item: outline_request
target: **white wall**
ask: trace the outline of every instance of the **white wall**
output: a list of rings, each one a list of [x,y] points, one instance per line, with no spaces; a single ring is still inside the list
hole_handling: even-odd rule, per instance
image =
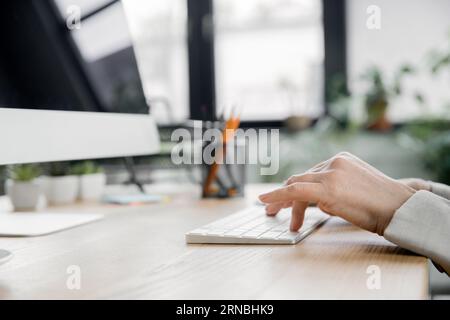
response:
[[[449,107],[443,107],[444,103],[450,101],[450,77],[448,73],[434,79],[425,71],[426,55],[432,48],[447,48],[450,28],[450,0],[347,0],[348,60],[348,70],[351,83],[351,88],[361,90],[361,83],[355,81],[358,76],[371,65],[377,65],[381,67],[387,77],[392,79],[393,73],[399,66],[405,63],[421,64],[422,72],[418,79],[405,81],[408,96],[412,97],[412,93],[418,88],[425,93],[428,101],[426,110],[417,105],[412,98],[403,98],[396,101],[390,111],[391,119],[398,121],[413,117],[422,116],[426,113],[434,115],[449,111]],[[381,10],[381,30],[369,30],[365,24],[369,16],[366,11],[370,5],[377,5]]]

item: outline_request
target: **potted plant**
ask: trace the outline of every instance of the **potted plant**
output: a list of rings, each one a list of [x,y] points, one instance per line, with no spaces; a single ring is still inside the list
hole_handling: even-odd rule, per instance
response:
[[[106,176],[103,171],[102,168],[95,163],[91,161],[86,161],[75,164],[72,168],[72,173],[79,177],[79,192],[78,196],[80,200],[85,201],[98,201],[103,195],[106,184]]]
[[[70,166],[68,163],[57,162],[49,164],[48,169],[48,175],[45,179],[45,193],[49,204],[54,205],[65,205],[70,204],[75,202],[77,198],[79,187],[79,180],[77,176],[71,173]]]
[[[405,75],[415,73],[412,67],[408,65],[404,65],[395,73],[394,81],[392,85],[387,84],[382,74],[381,70],[377,67],[372,67],[362,75],[362,79],[369,83],[369,87],[364,97],[364,101],[368,118],[366,127],[370,130],[381,131],[388,131],[393,127],[387,116],[388,108],[391,101],[402,94],[402,81]],[[420,95],[415,98],[420,100]]]
[[[23,165],[17,165],[8,167],[7,172],[8,179],[6,182],[5,188],[15,211],[33,211],[37,209],[42,192],[41,185],[36,180],[39,176],[41,172],[40,168],[37,165],[25,164]]]

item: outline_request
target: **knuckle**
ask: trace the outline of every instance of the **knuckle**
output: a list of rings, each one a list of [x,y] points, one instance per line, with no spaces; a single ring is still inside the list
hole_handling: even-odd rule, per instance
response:
[[[339,155],[336,156],[347,157],[353,157],[353,154],[349,153],[351,152],[344,151],[337,154]]]
[[[344,166],[345,166],[348,161],[348,159],[346,157],[338,155],[339,156],[334,157],[331,162],[331,168],[340,168]]]
[[[288,186],[288,191],[294,193],[298,192],[300,190],[300,186],[302,186],[298,183],[294,183]]]
[[[287,184],[290,185],[296,182],[298,178],[298,175],[294,175],[292,176],[287,180]]]

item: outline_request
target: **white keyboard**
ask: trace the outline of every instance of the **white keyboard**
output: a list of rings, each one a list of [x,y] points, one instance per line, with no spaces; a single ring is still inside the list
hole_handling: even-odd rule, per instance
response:
[[[296,244],[307,236],[327,220],[330,217],[317,208],[308,208],[305,214],[305,219],[302,228],[297,232],[290,232],[291,209],[284,209],[275,217],[271,217],[267,216],[263,207],[252,207],[197,229],[186,234],[186,242],[190,244]]]

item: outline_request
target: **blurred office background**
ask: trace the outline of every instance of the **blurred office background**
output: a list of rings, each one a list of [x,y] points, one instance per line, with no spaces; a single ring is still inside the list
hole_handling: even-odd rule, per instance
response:
[[[73,14],[73,4],[81,9],[82,18],[79,27],[60,29],[76,44],[73,48],[83,62],[90,87],[99,99],[104,111],[142,113],[150,111],[157,120],[164,143],[161,156],[137,159],[138,176],[145,181],[190,181],[190,169],[172,166],[169,155],[171,148],[170,135],[173,129],[186,125],[188,119],[213,120],[235,105],[240,106],[244,128],[281,128],[280,171],[276,176],[260,177],[257,166],[250,166],[247,173],[249,182],[281,182],[292,174],[306,170],[316,163],[344,150],[352,152],[395,178],[418,177],[450,184],[450,21],[450,0],[174,0],[54,0],[59,11],[62,23]],[[119,163],[110,162],[105,163],[111,182],[119,182],[127,177]],[[433,294],[449,294],[448,281],[433,274]],[[104,86],[104,79],[123,78],[127,85],[110,90]],[[139,66],[139,75],[127,67],[132,60]],[[135,88],[142,84],[144,96]]]
[[[74,41],[91,79],[90,84],[98,94],[105,110],[116,112],[146,113],[149,105],[161,128],[163,138],[168,142],[172,128],[185,124],[188,119],[213,120],[235,104],[242,109],[243,127],[280,128],[283,132],[281,148],[281,170],[277,176],[259,177],[257,168],[249,168],[249,182],[280,182],[294,172],[306,170],[313,164],[342,150],[353,152],[375,165],[388,174],[398,178],[412,176],[449,182],[450,178],[447,132],[450,109],[449,79],[450,25],[446,18],[450,5],[449,0],[438,0],[430,3],[420,0],[371,1],[349,0],[328,1],[312,0],[151,0],[147,1],[131,0],[114,1],[108,0],[55,0],[63,19],[70,18],[71,6],[78,5],[82,15],[80,27],[65,31]],[[126,66],[135,54],[145,96],[133,91],[133,84],[139,82],[139,77]],[[104,78],[124,77],[128,86],[112,90],[104,87]],[[379,29],[368,26],[370,18],[378,12]],[[163,176],[184,177],[167,171]],[[379,12],[371,11],[375,5]]]

